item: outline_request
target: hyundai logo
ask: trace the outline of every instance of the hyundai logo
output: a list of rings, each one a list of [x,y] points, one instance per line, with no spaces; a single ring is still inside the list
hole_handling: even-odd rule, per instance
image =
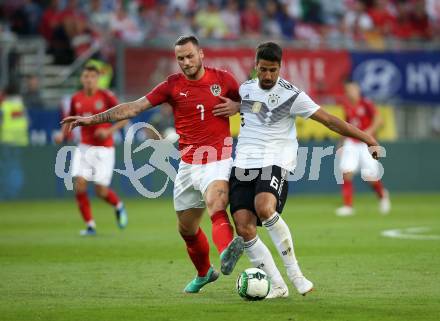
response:
[[[359,84],[364,95],[376,99],[386,99],[392,97],[400,88],[402,79],[399,69],[392,63],[383,59],[372,59],[363,62],[356,67],[353,73],[353,77]]]

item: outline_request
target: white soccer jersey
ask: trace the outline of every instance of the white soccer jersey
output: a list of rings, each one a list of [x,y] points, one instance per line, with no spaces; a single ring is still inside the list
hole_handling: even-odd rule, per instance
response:
[[[279,78],[276,85],[269,90],[264,90],[259,87],[258,79],[247,81],[241,85],[239,91],[241,98],[240,114],[242,118],[235,159],[234,166],[241,168],[261,168],[267,166],[276,165],[293,172],[296,165],[297,152],[298,146],[295,123],[296,115],[307,119],[320,108],[309,96],[282,78]]]

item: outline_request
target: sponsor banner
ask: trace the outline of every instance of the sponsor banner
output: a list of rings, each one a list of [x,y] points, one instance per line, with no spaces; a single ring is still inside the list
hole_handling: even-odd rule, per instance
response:
[[[360,83],[364,95],[374,100],[385,100],[396,99],[404,101],[435,103],[440,103],[440,51],[432,51],[430,52],[391,52],[383,53],[353,52],[351,56],[353,68],[352,71],[352,77]]]
[[[343,89],[343,80],[350,74],[350,61],[348,51],[321,50],[317,51],[286,49],[283,52],[283,61],[281,76],[309,94],[318,101],[322,97],[332,96],[341,94]],[[156,85],[165,80],[167,76],[180,71],[174,56],[174,52],[169,50],[141,48],[126,48],[124,56],[125,70],[125,95],[132,98],[144,95]],[[204,65],[231,71],[240,84],[248,79],[254,66],[255,60],[255,50],[248,48],[221,49],[211,48],[205,48]]]

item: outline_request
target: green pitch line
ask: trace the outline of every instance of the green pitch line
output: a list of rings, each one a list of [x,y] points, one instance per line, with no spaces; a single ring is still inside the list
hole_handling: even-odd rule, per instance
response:
[[[347,320],[363,321],[380,320],[437,321],[440,314],[440,241],[389,238],[381,236],[381,231],[417,227],[428,227],[430,235],[440,235],[440,194],[392,194],[393,208],[390,216],[381,216],[377,210],[377,202],[372,194],[356,195],[357,215],[341,219],[333,214],[340,202],[339,196],[297,196],[289,199],[283,216],[292,230],[298,258],[305,274],[315,285],[315,291],[305,297],[298,295],[291,285],[289,298],[270,301],[246,302],[239,297],[234,288],[236,278],[240,271],[252,266],[244,255],[231,276],[222,276],[215,282],[206,286],[201,293],[193,295],[183,294],[183,288],[196,274],[186,254],[184,244],[178,234],[171,199],[152,200],[140,199],[124,200],[131,219],[127,229],[120,231],[115,224],[113,210],[101,201],[93,200],[92,204],[99,235],[89,238],[81,238],[78,233],[82,226],[74,201],[2,202],[0,206],[0,320],[88,321],[153,320],[203,321],[208,320],[320,321],[324,320],[341,321]],[[275,259],[285,277],[284,269],[264,229],[260,229],[260,235],[274,254]],[[212,245],[211,250],[212,263],[219,269],[218,254]],[[210,239],[210,221],[205,216],[202,226]]]

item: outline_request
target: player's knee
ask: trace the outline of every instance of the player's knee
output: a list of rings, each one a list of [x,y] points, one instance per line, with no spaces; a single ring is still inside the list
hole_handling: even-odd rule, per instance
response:
[[[87,192],[87,182],[86,182],[82,180],[75,180],[74,187],[75,193],[83,193]]]
[[[220,211],[226,209],[228,202],[228,198],[225,196],[219,196],[217,197],[213,196],[211,197],[210,197],[205,200],[206,206],[208,209],[208,211],[213,213],[217,211]]]
[[[254,239],[256,236],[256,226],[252,224],[236,224],[236,231],[237,235],[241,236],[246,241],[248,241]]]
[[[199,227],[195,228],[191,226],[186,226],[182,224],[179,224],[178,229],[180,235],[185,236],[189,236],[196,235]]]
[[[98,197],[102,198],[106,198],[108,193],[108,192],[107,188],[98,186],[95,187],[95,192]]]
[[[178,232],[183,236],[188,236],[195,235],[197,232],[199,228],[198,224],[193,223],[189,222],[185,222],[179,221],[178,224]]]
[[[347,181],[351,181],[353,177],[353,172],[349,171],[345,172],[343,174],[343,178],[345,181],[349,180]]]
[[[261,221],[267,220],[268,219],[273,215],[276,210],[272,204],[270,204],[263,202],[256,202],[255,207],[256,212]]]

